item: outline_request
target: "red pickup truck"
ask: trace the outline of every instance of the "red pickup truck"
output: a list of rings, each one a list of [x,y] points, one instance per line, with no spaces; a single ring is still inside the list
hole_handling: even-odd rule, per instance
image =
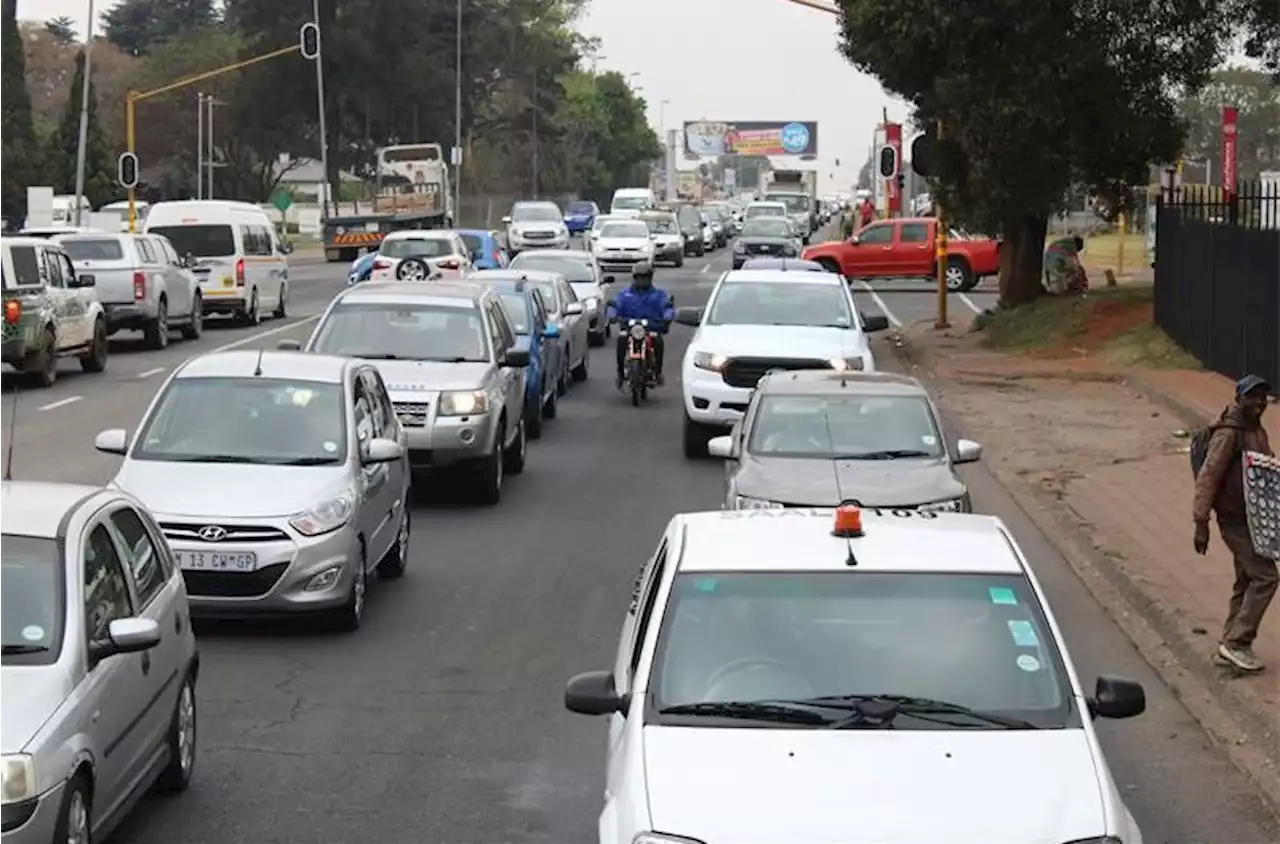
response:
[[[863,228],[848,240],[814,244],[803,249],[802,258],[816,262],[849,278],[936,278],[935,242],[936,218],[900,218],[874,222]],[[953,237],[948,240],[947,283],[951,290],[965,292],[976,286],[982,278],[998,274],[1000,242],[992,238]]]

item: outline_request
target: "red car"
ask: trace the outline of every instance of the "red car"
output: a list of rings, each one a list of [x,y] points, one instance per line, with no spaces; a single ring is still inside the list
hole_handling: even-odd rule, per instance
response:
[[[937,221],[933,218],[900,218],[875,222],[861,229],[851,239],[811,245],[802,250],[802,258],[820,263],[829,270],[851,278],[936,278],[935,239]],[[984,277],[998,275],[1000,242],[993,238],[953,238],[948,241],[947,284],[952,291],[963,292],[973,289]]]

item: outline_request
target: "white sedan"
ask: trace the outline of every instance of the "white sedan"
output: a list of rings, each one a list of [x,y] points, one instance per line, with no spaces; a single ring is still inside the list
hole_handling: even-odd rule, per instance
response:
[[[383,241],[373,262],[370,281],[420,281],[434,278],[459,277],[473,269],[470,252],[461,236],[451,230],[408,230],[389,233]]]
[[[607,274],[615,272],[630,273],[639,262],[653,265],[655,256],[654,238],[645,222],[637,219],[612,221],[605,224],[593,239],[592,253],[603,271]]]

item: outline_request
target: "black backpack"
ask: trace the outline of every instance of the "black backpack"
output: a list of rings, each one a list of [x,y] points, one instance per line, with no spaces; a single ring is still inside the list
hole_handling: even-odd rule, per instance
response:
[[[1193,476],[1198,476],[1207,456],[1211,440],[1215,430],[1214,426],[1205,426],[1195,431],[1191,438],[1189,450],[1189,455]],[[1239,445],[1238,433],[1235,438],[1237,450]]]

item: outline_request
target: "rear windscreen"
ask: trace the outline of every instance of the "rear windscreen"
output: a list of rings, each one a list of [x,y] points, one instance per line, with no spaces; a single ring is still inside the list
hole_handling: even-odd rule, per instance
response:
[[[114,239],[67,239],[62,241],[62,245],[73,261],[115,261],[124,259],[123,250],[119,242]]]
[[[484,250],[484,241],[480,236],[468,234],[463,234],[461,237],[473,254]]]
[[[28,246],[13,246],[9,250],[14,276],[13,280],[9,278],[6,270],[3,280],[4,287],[42,284],[39,269],[40,259],[34,247]]]
[[[234,256],[236,252],[234,234],[231,225],[182,225],[151,227],[147,233],[167,236],[177,254],[185,256],[189,254],[197,257],[221,257]]]

